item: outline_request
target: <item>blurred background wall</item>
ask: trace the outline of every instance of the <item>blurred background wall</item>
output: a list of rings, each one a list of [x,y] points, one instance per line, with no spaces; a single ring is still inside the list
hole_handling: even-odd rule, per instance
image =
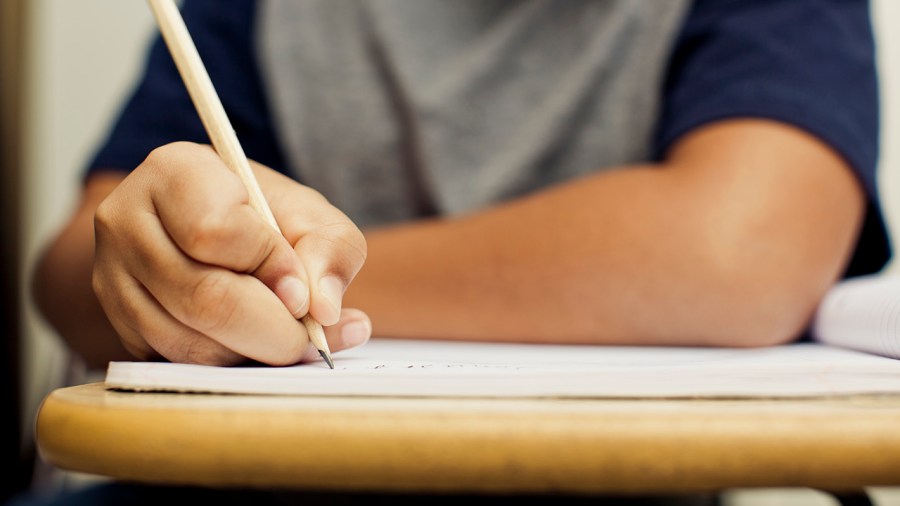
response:
[[[33,417],[41,399],[52,389],[71,380],[67,375],[85,378],[77,363],[72,364],[58,339],[40,319],[31,304],[26,282],[39,248],[59,228],[76,203],[81,168],[106,131],[121,102],[133,84],[155,25],[144,0],[2,0],[2,38],[5,58],[3,70],[4,123],[14,135],[3,134],[4,143],[12,138],[11,150],[3,143],[3,248],[12,252],[4,260],[6,266],[19,261],[18,276],[19,313],[4,330],[21,328],[21,345],[13,352],[21,354],[21,418],[22,439],[26,456],[31,449]],[[900,228],[900,147],[895,139],[900,138],[900,29],[900,0],[873,0],[873,12],[879,41],[884,113],[883,150],[881,177],[885,207],[892,228]],[[811,494],[790,497],[791,504],[830,504],[826,496]],[[735,504],[766,504],[766,495],[739,494],[728,499]],[[8,208],[11,198],[20,196],[15,208]],[[773,505],[786,497],[776,494]],[[22,37],[22,45],[14,43],[16,36]],[[14,67],[6,67],[12,57]],[[9,248],[18,241],[20,248]]]
[[[14,0],[25,10],[22,115],[22,155],[20,185],[22,195],[20,292],[22,332],[21,351],[23,368],[22,423],[26,445],[31,445],[34,415],[43,396],[55,387],[75,381],[88,379],[77,362],[72,362],[58,338],[40,317],[31,303],[28,281],[36,255],[45,242],[56,232],[77,202],[81,170],[96,145],[103,137],[122,100],[126,97],[139,72],[147,45],[156,25],[145,0]],[[41,484],[49,480],[39,464],[35,478]]]
[[[872,0],[872,10],[879,50],[878,60],[881,83],[882,114],[881,161],[879,177],[884,209],[887,215],[888,225],[896,244],[895,250],[900,252],[900,2],[893,0]],[[891,274],[896,272],[898,262],[891,262],[886,271]]]

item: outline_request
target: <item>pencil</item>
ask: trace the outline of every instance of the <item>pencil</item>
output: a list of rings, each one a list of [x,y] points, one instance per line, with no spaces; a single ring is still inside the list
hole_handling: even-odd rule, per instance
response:
[[[249,162],[241,146],[177,7],[173,0],[148,0],[158,23],[160,30],[197,111],[215,149],[225,165],[241,179],[249,194],[249,202],[252,208],[259,212],[272,227],[281,232],[276,220],[250,167]],[[301,319],[305,327],[311,341],[330,368],[335,369],[322,326],[308,314]]]

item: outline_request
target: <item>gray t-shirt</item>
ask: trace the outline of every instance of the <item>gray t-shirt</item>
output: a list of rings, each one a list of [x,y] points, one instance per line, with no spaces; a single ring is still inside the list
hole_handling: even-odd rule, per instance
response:
[[[426,215],[463,213],[585,173],[649,159],[665,67],[689,1],[639,2],[631,0],[526,0],[306,0],[267,0],[260,5],[257,33],[260,65],[281,143],[298,179],[318,190],[361,225],[389,223]]]

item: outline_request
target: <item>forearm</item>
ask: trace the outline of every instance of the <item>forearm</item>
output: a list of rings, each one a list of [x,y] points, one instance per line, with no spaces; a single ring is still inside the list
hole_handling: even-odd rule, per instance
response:
[[[763,135],[776,161],[802,165],[792,172],[769,175],[759,168],[769,162],[727,145],[726,138],[710,137],[666,165],[637,167],[595,175],[460,219],[440,220],[373,231],[368,234],[369,258],[344,301],[371,314],[375,334],[383,336],[546,342],[706,345],[750,345],[781,342],[797,336],[824,290],[839,275],[854,240],[861,211],[860,193],[846,167],[822,167],[823,162],[834,164],[833,155],[813,150],[810,156],[787,157]],[[796,194],[812,188],[816,192],[812,199]],[[707,148],[711,144],[723,144],[721,155]],[[718,168],[703,165],[716,163],[738,165]]]
[[[718,318],[734,286],[727,282],[726,267],[711,245],[688,202],[680,202],[664,173],[648,168],[631,168],[624,172],[593,177],[462,219],[437,221],[373,232],[368,235],[369,260],[350,289],[344,303],[360,307],[372,317],[375,335],[516,341],[598,343],[650,343],[703,341],[701,314]]]
[[[133,358],[122,346],[116,333],[109,323],[92,289],[91,282],[94,252],[93,218],[96,207],[118,184],[121,178],[112,175],[96,179],[84,195],[77,211],[58,236],[47,248],[40,257],[33,278],[33,292],[35,301],[46,319],[73,350],[92,368],[102,368],[111,360],[129,360]]]

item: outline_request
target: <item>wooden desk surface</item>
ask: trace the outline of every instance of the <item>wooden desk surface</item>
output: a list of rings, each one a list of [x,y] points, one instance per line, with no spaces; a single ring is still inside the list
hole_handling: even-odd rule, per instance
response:
[[[900,397],[858,397],[810,400],[552,400],[286,397],[128,393],[106,391],[101,383],[58,389],[45,398],[37,419],[36,434],[39,451],[48,462],[65,469],[151,483],[382,491],[457,492],[675,493],[713,491],[735,487],[802,486],[837,491],[880,485],[900,485]]]

